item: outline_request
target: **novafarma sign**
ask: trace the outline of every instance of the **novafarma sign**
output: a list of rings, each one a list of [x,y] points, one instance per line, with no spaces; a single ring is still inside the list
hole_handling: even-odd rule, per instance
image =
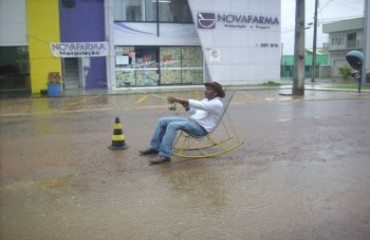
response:
[[[73,58],[80,57],[96,57],[107,56],[108,54],[108,43],[106,42],[61,42],[57,43],[55,42],[51,42],[50,45],[51,51],[53,56],[56,57],[68,58],[69,57]]]
[[[201,12],[197,14],[198,28],[205,29],[213,29],[220,26],[227,28],[244,28],[260,30],[270,29],[275,26],[279,26],[280,24],[278,17],[274,16],[252,15],[241,14],[229,13],[219,13]]]

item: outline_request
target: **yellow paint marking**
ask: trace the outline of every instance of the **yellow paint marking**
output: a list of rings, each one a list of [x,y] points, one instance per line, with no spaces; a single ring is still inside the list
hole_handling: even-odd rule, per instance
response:
[[[158,98],[167,100],[167,97],[165,97],[155,94],[151,93],[151,96],[157,97]]]
[[[146,101],[149,96],[146,94],[145,95],[139,98],[136,102],[136,103],[140,103],[145,101],[145,99]]]
[[[201,92],[199,91],[194,91],[193,94],[194,98],[197,99],[201,98]]]
[[[86,102],[99,98],[101,96],[91,96],[93,97],[89,97],[89,98],[78,101],[75,103],[73,103],[68,106],[70,106],[74,107],[75,106],[80,105]]]

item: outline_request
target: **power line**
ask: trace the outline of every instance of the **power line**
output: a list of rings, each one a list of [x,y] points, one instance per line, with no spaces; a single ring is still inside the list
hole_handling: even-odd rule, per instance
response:
[[[344,1],[347,3],[351,3],[349,2],[356,3],[362,2],[365,0],[344,0],[345,1],[340,0],[329,0],[324,3],[322,7],[319,7],[318,12],[320,15],[320,17],[318,17],[318,24],[324,24],[333,22],[338,21],[356,18],[359,18],[364,17],[362,13],[362,15],[350,16],[341,17],[333,18],[325,18],[325,14],[322,14],[322,11],[326,9],[329,5],[331,3],[337,3],[349,9],[354,9],[347,6],[344,6],[343,3]],[[281,32],[282,34],[289,33],[293,32],[295,28],[294,26],[288,26],[281,30]],[[322,1],[318,4],[321,5],[319,4],[324,2],[325,1]]]
[[[335,3],[340,5],[348,9],[355,10],[356,10],[353,6],[357,3],[364,3],[364,0],[351,0],[353,1],[346,0],[342,1],[344,0],[336,0]],[[335,0],[329,0],[324,6],[319,9],[318,13],[321,13],[330,3],[334,1]],[[351,3],[352,1],[352,5]]]
[[[351,19],[365,17],[362,15],[358,15],[356,16],[350,16],[344,17],[334,18],[318,19],[318,25],[329,23],[345,20]],[[294,26],[290,26],[286,28],[281,30],[281,33],[288,33],[294,31]]]
[[[318,14],[319,13],[325,9],[333,0],[329,0],[322,8],[318,10]]]

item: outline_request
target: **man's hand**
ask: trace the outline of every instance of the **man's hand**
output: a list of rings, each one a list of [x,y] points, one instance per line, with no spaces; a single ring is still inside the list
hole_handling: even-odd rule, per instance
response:
[[[187,112],[189,109],[189,104],[188,100],[184,100],[178,99],[174,97],[171,96],[167,98],[167,99],[170,104],[174,103],[178,103],[182,105],[185,109]]]
[[[177,98],[171,96],[167,98],[167,99],[170,104],[174,103],[179,102]]]

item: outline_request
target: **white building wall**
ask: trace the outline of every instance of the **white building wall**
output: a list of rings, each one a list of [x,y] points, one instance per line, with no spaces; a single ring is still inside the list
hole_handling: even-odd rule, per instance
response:
[[[231,1],[217,0],[188,0],[198,34],[212,80],[228,84],[243,84],[256,83],[280,79],[280,70],[281,40],[280,29],[280,0],[235,0]],[[238,17],[243,16],[270,17],[273,19],[278,19],[279,24],[264,24],[230,21],[228,25],[237,25],[240,27],[231,27],[225,26],[226,23],[215,21],[215,28],[206,29],[198,27],[199,13],[210,13],[232,15]],[[211,51],[218,51],[220,55],[219,59],[212,58]],[[264,29],[258,29],[257,27],[267,27]]]
[[[25,0],[0,0],[0,46],[28,46],[27,39],[26,13],[26,5]]]
[[[109,53],[107,57],[106,58],[106,62],[107,74],[106,72],[107,80],[107,88],[110,89],[115,89],[116,87],[115,63],[114,34],[114,8],[115,10],[114,1],[112,0],[106,0],[104,3],[105,28],[106,41],[108,42],[109,46]],[[115,7],[119,7],[121,6],[117,6]]]
[[[227,84],[245,84],[260,83],[268,81],[275,81],[280,79],[281,41],[280,8],[280,0],[235,0],[231,1],[217,0],[188,0],[190,8],[192,12],[194,21],[194,25],[186,24],[160,24],[159,29],[159,37],[157,34],[157,27],[156,23],[113,22],[113,27],[114,43],[111,45],[136,46],[202,46],[204,57],[212,80]],[[215,29],[199,29],[197,15],[201,12],[208,12],[234,15],[238,17],[243,16],[247,16],[268,17],[272,19],[277,19],[278,23],[274,24],[240,23],[245,28],[235,28],[222,26],[225,24],[217,23]],[[211,55],[212,50],[217,50],[220,54],[220,58],[212,58]],[[265,29],[259,29],[256,27],[265,27]],[[114,74],[112,74],[111,79],[114,79]]]
[[[167,23],[159,25],[159,34],[157,34],[157,24],[144,22],[140,23],[126,22],[118,22],[114,24],[114,45],[137,46],[182,46],[180,45],[189,46],[199,46],[200,44],[198,37],[193,25],[189,24],[175,24]]]

